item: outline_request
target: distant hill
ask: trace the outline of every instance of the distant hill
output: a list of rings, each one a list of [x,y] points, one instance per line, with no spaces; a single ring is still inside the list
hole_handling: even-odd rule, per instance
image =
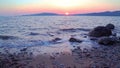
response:
[[[80,14],[73,14],[73,16],[120,16],[120,11],[116,11],[110,12],[111,11],[108,11],[104,12],[92,13]]]
[[[24,15],[25,16],[59,16],[61,14],[51,13],[40,13],[36,14]]]
[[[105,11],[107,12],[101,12],[91,13],[79,14],[72,14],[68,16],[120,16],[120,11],[111,11],[113,12],[109,11]],[[46,13],[48,12],[44,13],[39,13],[35,14],[23,15],[24,16],[66,16],[63,14],[51,13]]]

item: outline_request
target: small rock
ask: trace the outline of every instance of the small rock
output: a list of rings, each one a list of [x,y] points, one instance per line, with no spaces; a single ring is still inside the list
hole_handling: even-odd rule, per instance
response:
[[[61,41],[60,43],[61,38],[56,38],[54,39],[53,39],[50,41],[49,42],[54,44],[61,43]]]
[[[24,48],[19,51],[26,51],[27,49],[28,48]]]
[[[112,38],[108,37],[102,37],[98,39],[98,43],[104,45],[112,45],[116,43],[116,40]]]
[[[56,38],[51,41],[56,42],[62,39],[60,38]]]
[[[77,46],[72,46],[75,48]]]
[[[82,36],[85,38],[87,38],[87,36]]]
[[[90,57],[90,53],[86,53],[86,57]]]
[[[97,40],[99,39],[95,37],[89,37],[91,41],[92,40],[94,41]]]
[[[50,59],[55,59],[55,57],[51,56],[50,55]]]
[[[78,39],[74,38],[70,38],[69,41],[70,42],[76,42],[81,43],[82,41]]]
[[[12,36],[0,35],[0,39],[4,40],[13,39],[17,37]]]
[[[77,48],[78,49],[80,49],[79,45]]]
[[[55,53],[58,55],[60,53]]]
[[[28,35],[39,35],[39,33],[34,33],[32,32]]]
[[[46,54],[48,53],[43,53]]]

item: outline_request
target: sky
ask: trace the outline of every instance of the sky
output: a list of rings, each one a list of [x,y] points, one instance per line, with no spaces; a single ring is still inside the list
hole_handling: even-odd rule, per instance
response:
[[[99,12],[104,11],[111,11],[120,10],[120,0],[0,0],[0,15],[16,15],[31,14],[37,13],[48,12],[63,14],[66,13],[72,14],[81,13]]]

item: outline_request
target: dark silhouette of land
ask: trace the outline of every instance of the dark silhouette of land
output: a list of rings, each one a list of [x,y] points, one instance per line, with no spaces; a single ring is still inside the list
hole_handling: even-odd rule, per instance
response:
[[[74,14],[74,16],[120,16],[120,11],[116,11],[110,12],[111,11],[107,11],[105,12],[101,12],[91,13],[79,14]]]
[[[59,16],[61,14],[54,13],[50,13],[46,12],[44,13],[39,13],[35,14],[25,15],[23,16]]]
[[[120,11],[106,11],[104,12],[98,12],[92,13],[88,13],[80,14],[82,13],[74,14],[69,14],[69,16],[120,16]],[[65,16],[65,14],[61,14],[53,13],[45,12],[47,13],[39,13],[35,14],[23,15],[24,16]]]

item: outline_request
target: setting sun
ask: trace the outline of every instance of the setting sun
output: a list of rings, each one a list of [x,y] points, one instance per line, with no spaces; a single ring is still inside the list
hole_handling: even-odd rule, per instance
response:
[[[65,15],[69,15],[68,11],[67,13],[66,11]]]

